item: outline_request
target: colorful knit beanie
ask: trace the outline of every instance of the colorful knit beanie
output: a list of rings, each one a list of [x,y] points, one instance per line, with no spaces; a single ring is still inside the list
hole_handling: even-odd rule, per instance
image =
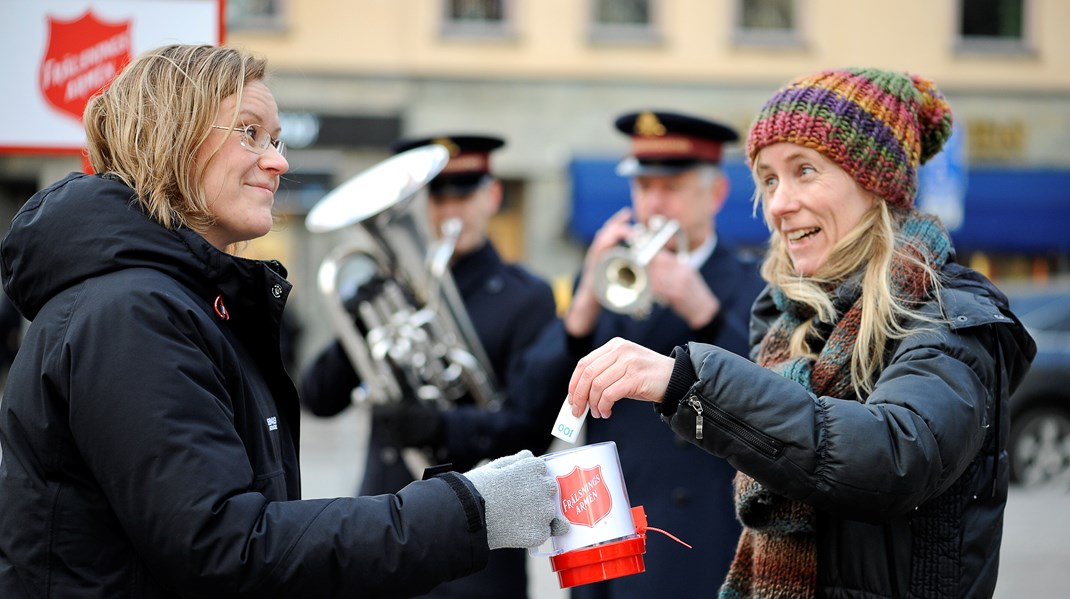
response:
[[[829,70],[797,79],[778,91],[766,102],[752,126],[747,143],[748,165],[752,166],[758,152],[766,146],[780,142],[789,142],[817,150],[838,164],[866,189],[878,195],[895,207],[911,207],[917,193],[917,168],[940,151],[951,132],[952,116],[950,107],[942,94],[932,82],[919,76],[876,69]]]

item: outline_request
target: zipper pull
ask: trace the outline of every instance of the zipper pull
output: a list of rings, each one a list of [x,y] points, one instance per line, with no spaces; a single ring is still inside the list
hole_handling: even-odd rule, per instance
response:
[[[695,428],[695,436],[696,440],[701,440],[703,437],[703,415],[702,417],[703,407],[699,399],[695,395],[691,395],[688,399],[688,404],[696,411]]]

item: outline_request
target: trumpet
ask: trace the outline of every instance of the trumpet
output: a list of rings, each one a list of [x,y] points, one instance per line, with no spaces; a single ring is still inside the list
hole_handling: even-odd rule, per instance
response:
[[[678,221],[655,215],[649,220],[649,227],[638,223],[634,228],[634,234],[624,243],[607,251],[596,264],[594,274],[594,286],[596,295],[600,304],[611,311],[640,318],[648,317],[655,301],[651,287],[647,265],[673,238],[677,238],[677,255],[679,260],[686,260],[688,249],[687,238]]]

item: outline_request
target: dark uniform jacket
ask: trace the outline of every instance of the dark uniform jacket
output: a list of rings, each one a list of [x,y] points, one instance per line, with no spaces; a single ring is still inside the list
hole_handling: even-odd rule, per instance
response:
[[[247,260],[221,253],[189,229],[167,230],[143,215],[126,185],[103,177],[73,174],[33,196],[14,219],[0,251],[6,291],[31,324],[10,375],[0,411],[0,597],[311,596],[407,596],[482,568],[489,554],[481,499],[464,478],[454,474],[411,485],[396,496],[301,501],[298,463],[299,413],[296,390],[284,371],[279,350],[279,323],[290,287],[279,264]]]
[[[734,516],[732,480],[736,471],[724,460],[714,459],[670,434],[652,413],[650,405],[637,402],[618,402],[610,419],[586,419],[586,444],[613,440],[617,445],[624,481],[632,506],[643,505],[651,526],[668,531],[695,547],[690,550],[656,533],[648,534],[644,573],[572,589],[573,597],[649,598],[662,596],[715,597],[731,561],[741,528]],[[590,351],[618,336],[667,355],[677,345],[696,340],[715,344],[744,356],[748,350],[748,322],[751,305],[763,287],[755,261],[743,259],[721,239],[699,272],[721,303],[722,309],[710,324],[697,332],[667,306],[655,306],[647,320],[638,320],[603,309],[591,338],[569,338],[560,322],[548,328],[527,354],[526,385],[539,392],[549,428],[566,395],[568,383],[577,361]]]
[[[549,425],[535,427],[530,412],[514,410],[512,397],[526,392],[513,386],[511,372],[516,369],[522,352],[555,315],[554,299],[550,286],[518,265],[503,262],[493,245],[488,242],[480,249],[459,258],[451,267],[451,273],[466,310],[505,397],[501,410],[489,411],[464,402],[443,413],[445,439],[437,457],[461,471],[471,468],[481,460],[511,454],[526,448],[538,453],[550,443]],[[305,370],[301,380],[301,400],[316,415],[327,416],[337,414],[351,404],[351,390],[361,383],[340,342],[335,342]],[[435,589],[433,597],[526,597],[526,553],[522,550],[500,550],[492,553],[487,568],[479,574]],[[412,476],[382,432],[372,429],[361,489],[361,495],[393,492],[412,481]]]
[[[678,435],[729,461],[774,492],[817,507],[818,597],[836,598],[917,597],[989,597],[994,593],[1008,484],[1008,400],[1035,355],[1035,343],[1009,311],[1006,298],[985,279],[963,267],[951,263],[945,269],[947,281],[941,297],[946,324],[912,335],[898,343],[866,402],[813,396],[797,383],[714,347],[689,344],[689,359],[698,380],[679,402],[670,424]],[[778,315],[767,294],[755,305],[755,341]],[[696,412],[689,402],[694,398],[703,404],[703,440],[695,440]],[[936,302],[928,305],[931,315],[940,316]],[[679,388],[679,371],[669,386]]]

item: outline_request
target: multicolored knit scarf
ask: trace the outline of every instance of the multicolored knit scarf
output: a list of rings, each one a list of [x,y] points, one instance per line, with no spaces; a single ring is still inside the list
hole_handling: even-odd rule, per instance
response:
[[[744,526],[735,557],[719,596],[725,599],[797,599],[815,597],[817,584],[816,512],[812,506],[774,494],[759,482],[741,472],[737,474],[735,482],[737,516]],[[794,330],[815,315],[811,310],[788,299],[778,290],[774,290],[774,300],[781,313],[761,343],[757,360],[759,364],[799,383],[817,395],[859,401],[851,385],[850,361],[861,320],[861,272],[834,289],[834,301],[839,319],[834,323],[817,323],[816,329],[828,332],[817,359],[789,355],[789,342]],[[938,271],[953,254],[950,237],[936,218],[912,210],[902,222],[897,244]],[[892,294],[910,304],[924,301],[930,294],[928,279],[914,261],[898,258],[892,265]]]

